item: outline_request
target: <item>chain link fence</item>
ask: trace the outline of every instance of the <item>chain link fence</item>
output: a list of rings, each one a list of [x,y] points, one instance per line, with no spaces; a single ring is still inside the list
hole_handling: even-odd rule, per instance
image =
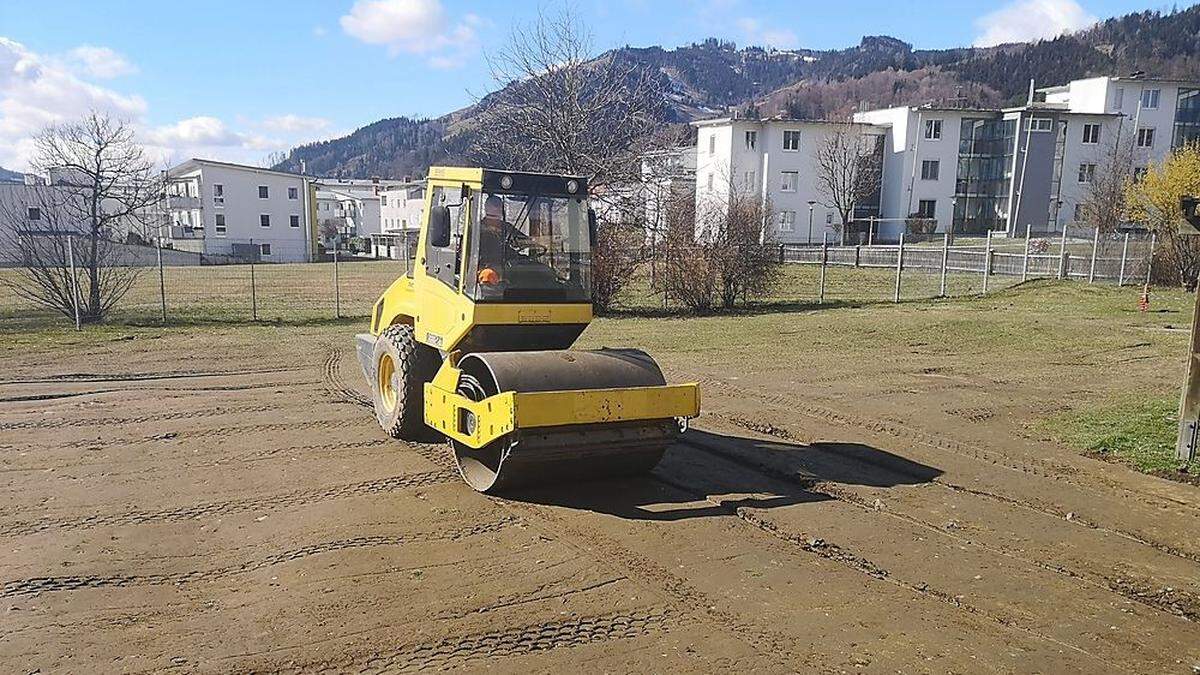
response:
[[[1007,238],[922,237],[917,241],[883,245],[779,245],[778,254],[785,271],[775,291],[764,301],[780,304],[882,302],[982,294],[1037,278],[1070,279],[1082,282],[1140,286],[1147,283],[1156,244],[1153,235],[1136,233],[1101,234],[1094,230],[1072,229],[1053,237]],[[389,258],[377,259],[332,255],[327,261],[307,263],[267,263],[257,256],[202,256],[169,249],[118,244],[123,276],[132,279],[127,292],[107,314],[106,321],[136,324],[242,321],[298,322],[367,317],[380,293],[413,265],[411,246],[388,247]],[[9,259],[7,267],[0,267],[0,329],[33,328],[76,323],[70,312],[41,307],[20,290],[28,281],[19,262]],[[72,246],[60,246],[62,260],[40,260],[42,276],[61,277],[59,285],[79,304],[90,284],[79,252],[86,242],[76,237]],[[649,264],[650,288],[633,294],[632,302],[621,303],[627,308],[668,309],[679,304],[654,290],[654,263]]]
[[[119,277],[129,280],[127,291],[106,314],[105,321],[135,324],[256,321],[298,322],[369,316],[374,303],[384,289],[410,268],[411,259],[346,257],[344,252],[327,256],[326,261],[306,263],[269,263],[256,256],[202,256],[174,250],[109,243],[121,248]],[[85,238],[75,237],[71,245],[62,246],[61,260],[43,258],[34,263],[9,257],[0,269],[0,330],[76,324],[71,305],[86,307],[90,281],[85,256],[79,253],[88,246]],[[51,279],[67,297],[66,310],[49,308],[30,298],[31,275]]]

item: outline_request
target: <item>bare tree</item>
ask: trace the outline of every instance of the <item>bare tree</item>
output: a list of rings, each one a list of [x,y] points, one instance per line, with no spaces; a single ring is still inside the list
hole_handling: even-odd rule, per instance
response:
[[[835,232],[841,232],[845,225],[851,221],[856,206],[870,199],[879,192],[882,175],[882,164],[877,135],[862,133],[857,126],[847,125],[830,133],[815,149],[816,175],[816,185],[824,206],[834,210],[839,214],[839,222],[834,225]]]
[[[773,235],[774,214],[770,204],[752,191],[740,189],[731,182],[728,195],[698,204],[693,208],[677,201],[670,211],[671,222],[668,231],[667,245],[663,248],[660,282],[663,289],[695,311],[704,312],[717,305],[724,309],[732,309],[740,299],[762,296],[773,288],[780,269],[779,250]]]
[[[160,175],[134,139],[132,128],[124,123],[94,111],[78,121],[48,127],[35,138],[32,170],[50,177],[47,185],[18,186],[0,207],[0,227],[7,241],[6,252],[18,273],[4,281],[20,297],[71,316],[77,311],[82,323],[98,323],[129,290],[142,270],[131,264],[129,249],[118,241],[131,232],[143,237],[152,227],[150,222],[162,197],[163,184]]]
[[[1133,181],[1134,149],[1133,134],[1122,134],[1119,127],[1118,132],[1108,145],[1103,158],[1095,170],[1080,207],[1082,222],[1107,234],[1115,232],[1120,225],[1127,220],[1128,212],[1127,195],[1129,186]]]
[[[469,153],[473,159],[501,168],[574,174],[587,177],[592,188],[600,192],[612,186],[638,183],[644,153],[661,145],[659,137],[666,114],[665,92],[658,72],[612,52],[594,57],[591,34],[566,7],[554,16],[542,12],[533,23],[515,28],[508,45],[487,55],[493,77],[500,90],[478,101],[481,112],[474,129]]]

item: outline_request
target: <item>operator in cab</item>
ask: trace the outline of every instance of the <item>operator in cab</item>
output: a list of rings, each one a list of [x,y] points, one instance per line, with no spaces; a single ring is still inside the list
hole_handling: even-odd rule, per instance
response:
[[[503,277],[505,264],[519,254],[518,249],[527,249],[532,242],[529,236],[504,219],[504,199],[497,195],[489,195],[484,204],[484,212],[481,222],[479,248],[480,283],[497,284]]]

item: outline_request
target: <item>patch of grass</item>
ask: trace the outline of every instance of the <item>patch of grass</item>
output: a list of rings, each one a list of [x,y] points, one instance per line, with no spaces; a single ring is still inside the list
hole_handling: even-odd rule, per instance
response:
[[[1179,473],[1181,462],[1175,457],[1175,449],[1178,419],[1178,400],[1158,398],[1105,406],[1058,416],[1046,422],[1045,426],[1056,439],[1075,448],[1126,464],[1146,473],[1161,474]],[[1182,472],[1194,476],[1200,476],[1200,466],[1193,464]]]

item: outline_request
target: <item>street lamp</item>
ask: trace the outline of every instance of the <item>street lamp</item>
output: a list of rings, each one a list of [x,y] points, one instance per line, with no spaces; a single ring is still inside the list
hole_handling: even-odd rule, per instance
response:
[[[807,242],[810,246],[812,243],[812,239],[813,219],[815,200],[808,200],[809,212],[808,233]]]

